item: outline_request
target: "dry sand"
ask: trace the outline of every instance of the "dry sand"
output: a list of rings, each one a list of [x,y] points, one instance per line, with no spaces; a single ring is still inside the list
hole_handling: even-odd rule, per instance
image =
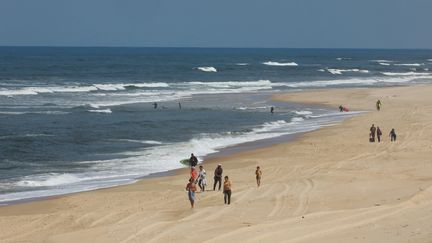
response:
[[[0,207],[0,242],[7,242],[337,242],[432,242],[432,86],[415,86],[390,88],[321,90],[308,92],[278,95],[274,99],[307,103],[325,104],[337,108],[341,103],[355,110],[368,110],[369,112],[336,125],[303,135],[294,141],[205,162],[210,184],[216,161],[223,163],[225,173],[232,178],[233,188],[232,205],[223,205],[223,193],[210,191],[197,194],[196,208],[191,210],[184,189],[188,176],[187,170],[180,170],[178,175],[166,177],[147,179],[131,185],[82,193],[30,203]],[[381,127],[385,140],[381,143],[368,143],[368,130],[372,123]],[[262,187],[256,188],[254,170],[256,165],[261,165],[263,172]],[[389,142],[388,133],[391,128],[395,128],[398,135],[398,142]],[[374,109],[376,99],[382,99],[383,109],[379,112]]]

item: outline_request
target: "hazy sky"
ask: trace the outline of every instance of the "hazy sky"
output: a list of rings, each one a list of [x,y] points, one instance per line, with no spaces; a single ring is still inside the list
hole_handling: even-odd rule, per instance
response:
[[[432,48],[432,0],[0,0],[0,45],[91,46],[173,46],[196,47],[289,47],[296,48],[303,47],[324,48]]]

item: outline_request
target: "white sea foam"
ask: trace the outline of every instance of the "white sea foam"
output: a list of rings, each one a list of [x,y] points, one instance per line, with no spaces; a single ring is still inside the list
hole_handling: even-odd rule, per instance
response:
[[[152,145],[160,145],[163,143],[159,141],[149,140],[140,140],[124,139],[116,139],[116,141],[121,141],[133,143],[149,144]]]
[[[428,76],[432,75],[432,73],[427,73],[411,72],[382,72],[383,75],[390,76]]]
[[[293,112],[299,115],[310,115],[313,113],[310,111],[295,111]]]
[[[351,58],[341,57],[337,57],[339,58],[335,58],[340,61],[345,60],[351,60]]]
[[[391,60],[387,60],[381,59],[379,60],[370,60],[371,62],[386,63],[390,63],[395,62]]]
[[[18,186],[25,187],[42,187],[57,186],[67,184],[75,183],[80,181],[80,179],[74,175],[70,174],[47,174],[49,175],[29,176],[28,179],[24,178],[24,179],[16,183]]]
[[[409,63],[405,64],[393,64],[396,66],[410,66],[417,67],[422,66],[425,64],[423,63]]]
[[[328,69],[326,70],[332,74],[339,75],[340,75],[344,73],[345,72],[356,72],[365,73],[369,73],[369,71],[368,70],[354,69]]]
[[[236,63],[236,65],[241,66],[245,66],[250,64],[248,63]]]
[[[378,63],[381,65],[386,66],[390,66],[391,64],[390,63],[380,62]]]
[[[285,63],[270,61],[266,61],[268,62],[264,62],[261,64],[272,66],[298,66],[298,64],[294,62],[285,62]]]
[[[112,113],[111,109],[102,109],[98,110],[88,110],[89,112],[96,113],[104,113],[108,114]]]
[[[204,72],[217,72],[217,69],[214,67],[208,66],[210,67],[199,67],[195,68],[197,69]]]

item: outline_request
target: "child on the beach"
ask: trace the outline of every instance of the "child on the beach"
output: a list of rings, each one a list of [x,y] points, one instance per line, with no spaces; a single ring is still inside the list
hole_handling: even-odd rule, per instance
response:
[[[392,142],[395,141],[396,141],[396,136],[397,138],[395,131],[395,130],[393,127],[389,134],[390,137]]]
[[[255,173],[256,175],[256,179],[257,185],[259,188],[260,184],[262,175],[262,171],[260,170],[260,166],[257,166]]]
[[[228,176],[225,176],[223,186],[224,199],[224,203],[229,205],[230,204],[231,194],[231,182],[229,180]]]
[[[196,186],[195,182],[193,178],[191,178],[190,177],[189,182],[186,186],[186,190],[188,191],[188,197],[190,201],[191,207],[192,208],[194,208],[195,194],[196,190]]]

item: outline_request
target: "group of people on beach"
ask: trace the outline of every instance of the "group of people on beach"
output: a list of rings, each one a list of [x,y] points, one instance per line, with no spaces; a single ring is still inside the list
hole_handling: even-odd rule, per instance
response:
[[[375,126],[373,123],[372,126],[370,128],[369,138],[369,142],[375,142],[375,138],[377,138],[377,142],[381,142],[382,131],[381,130],[379,126],[375,127]],[[396,141],[397,136],[394,128],[392,128],[389,134],[389,136],[392,142]],[[379,99],[376,103],[376,108],[379,112],[381,110],[382,104],[380,100]]]
[[[186,190],[188,193],[188,197],[192,208],[194,208],[196,197],[197,183],[201,192],[205,192],[206,184],[207,186],[206,176],[206,172],[203,165],[199,165],[199,171],[196,170],[196,166],[198,161],[194,154],[192,152],[190,160],[190,176],[189,181],[186,186]],[[226,175],[222,184],[223,170],[222,165],[218,164],[214,172],[214,176],[213,191],[216,191],[217,186],[219,192],[223,186],[224,203],[228,205],[231,203],[231,197],[232,191],[231,189],[232,185],[230,180],[228,176]],[[262,171],[258,165],[255,172],[257,185],[259,187],[261,183]]]

